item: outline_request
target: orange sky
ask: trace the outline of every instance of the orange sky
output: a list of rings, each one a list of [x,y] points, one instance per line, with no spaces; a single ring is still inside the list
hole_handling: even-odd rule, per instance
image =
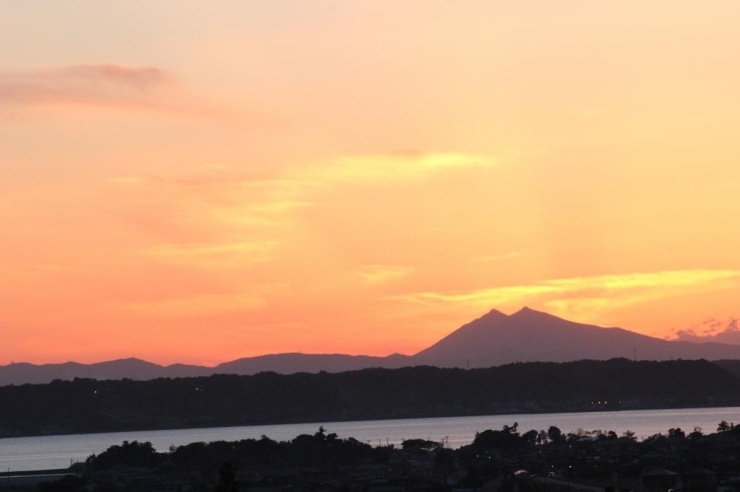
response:
[[[0,362],[87,362],[134,356],[156,362],[213,364],[245,356],[277,352],[414,353],[493,307],[510,313],[525,305],[581,322],[619,326],[665,338],[709,318],[724,320],[740,315],[740,196],[740,100],[739,29],[740,3],[730,0],[710,2],[472,1],[461,3],[429,0],[393,2],[331,1],[221,2],[215,9],[198,2],[89,2],[64,3],[5,2],[0,11]]]

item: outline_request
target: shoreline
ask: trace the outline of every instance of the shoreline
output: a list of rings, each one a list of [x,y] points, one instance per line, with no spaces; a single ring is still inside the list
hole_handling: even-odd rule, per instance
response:
[[[41,433],[6,436],[0,435],[0,443],[6,440],[45,437],[55,437],[112,434],[123,434],[135,432],[182,431],[202,429],[226,429],[248,427],[263,427],[289,425],[322,425],[363,422],[408,421],[428,419],[459,418],[499,417],[508,415],[519,416],[529,416],[575,414],[616,413],[639,411],[648,411],[706,409],[740,408],[740,403],[733,405],[722,404],[718,405],[695,405],[683,406],[679,405],[649,406],[637,408],[628,408],[602,407],[592,410],[566,409],[551,411],[514,410],[505,412],[466,414],[423,415],[416,417],[392,418],[370,418],[339,420],[305,420],[283,421],[251,423],[236,423],[232,425],[210,425],[157,428],[138,428],[103,430],[84,432]]]

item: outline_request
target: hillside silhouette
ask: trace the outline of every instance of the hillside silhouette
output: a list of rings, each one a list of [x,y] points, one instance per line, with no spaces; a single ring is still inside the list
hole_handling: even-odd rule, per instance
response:
[[[563,363],[519,363],[483,369],[446,369],[424,366],[396,369],[366,369],[352,372],[281,375],[269,372],[250,376],[222,375],[192,378],[158,379],[149,381],[77,379],[73,381],[55,381],[49,384],[0,387],[0,436],[226,426],[278,423],[318,422],[522,413],[648,408],[740,405],[740,379],[708,361],[633,362],[626,359],[613,359],[608,361],[583,361]]]
[[[413,355],[394,354],[386,357],[338,354],[316,354],[286,353],[243,358],[212,367],[178,364],[163,366],[132,358],[93,364],[68,363],[39,365],[18,363],[0,366],[0,385],[32,383],[47,383],[56,379],[71,380],[75,378],[148,380],[158,378],[198,377],[219,374],[253,375],[262,372],[273,372],[281,374],[355,371],[368,368],[397,368],[422,365],[455,368],[482,368],[518,362],[565,362],[585,359],[604,360],[622,357],[631,359],[664,361],[677,359],[740,360],[740,345],[670,341],[640,334],[620,328],[608,328],[572,322],[546,313],[525,308],[511,315],[494,310],[454,331],[431,346]]]
[[[539,312],[525,307],[510,316],[495,310],[465,325],[430,347],[412,356],[414,363],[433,365],[440,367],[485,367],[517,362],[544,361],[562,362],[583,359],[605,360],[617,357],[635,358],[642,360],[702,359],[740,359],[740,346],[712,343],[696,343],[666,340],[647,336],[619,328],[608,328],[572,322],[543,312]]]
[[[286,490],[364,492],[452,492],[456,490],[543,492],[638,490],[646,492],[666,492],[666,486],[682,486],[684,492],[715,492],[719,489],[735,490],[731,483],[737,475],[735,458],[740,442],[740,426],[721,420],[715,433],[671,427],[639,441],[630,430],[619,435],[614,430],[604,429],[564,431],[555,426],[527,430],[515,422],[500,429],[487,429],[477,432],[471,443],[455,449],[429,439],[404,439],[400,445],[372,445],[352,437],[342,438],[320,426],[315,434],[301,434],[288,441],[277,441],[265,436],[234,441],[196,442],[158,452],[150,442],[125,441],[74,465],[64,479],[38,486],[38,492],[62,492],[121,490],[153,491],[165,490],[282,492]],[[0,482],[8,475],[0,471]],[[493,488],[492,483],[506,486]]]

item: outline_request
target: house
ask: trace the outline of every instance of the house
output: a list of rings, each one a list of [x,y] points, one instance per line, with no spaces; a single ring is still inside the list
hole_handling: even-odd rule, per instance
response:
[[[683,473],[682,472],[682,477],[684,488],[687,492],[694,492],[713,491],[717,485],[717,476],[715,472],[702,468],[696,468]]]
[[[670,489],[683,489],[683,485],[681,477],[678,473],[662,468],[657,468],[641,473],[641,480],[642,488],[647,491],[657,491],[664,492]]]

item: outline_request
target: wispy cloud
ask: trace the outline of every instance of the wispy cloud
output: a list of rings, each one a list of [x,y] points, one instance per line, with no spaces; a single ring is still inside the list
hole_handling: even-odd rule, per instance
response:
[[[203,194],[255,190],[272,198],[272,202],[252,204],[254,210],[282,210],[316,205],[304,197],[307,193],[332,185],[364,183],[370,184],[414,181],[445,170],[485,168],[495,167],[499,163],[495,157],[487,155],[456,153],[401,152],[396,153],[343,156],[337,158],[317,161],[286,169],[273,176],[238,175],[227,168],[213,166],[188,176],[167,177],[157,176],[119,176],[109,180],[112,184],[149,189],[186,190]]]
[[[674,334],[668,338],[674,340],[686,341],[702,343],[705,342],[714,342],[740,345],[740,320],[737,318],[731,318],[725,321],[721,321],[711,318],[702,322],[683,329],[673,330]]]
[[[72,106],[109,109],[146,111],[200,118],[235,119],[235,114],[212,105],[184,92],[173,76],[159,68],[150,66],[129,66],[113,64],[83,64],[55,68],[7,72],[0,72],[0,106]]]
[[[108,181],[117,188],[116,192],[125,194],[136,203],[126,209],[129,215],[138,208],[147,207],[143,221],[148,223],[158,217],[175,222],[199,223],[208,222],[231,226],[279,226],[286,215],[294,214],[301,210],[320,205],[320,193],[327,188],[352,184],[407,183],[444,170],[479,168],[495,166],[498,160],[490,156],[446,153],[403,152],[399,153],[348,156],[286,169],[273,177],[240,175],[227,169],[213,169],[188,176],[170,177],[140,176],[119,176]]]
[[[391,153],[345,156],[305,168],[295,173],[295,178],[301,178],[308,183],[314,182],[323,184],[334,183],[363,183],[368,184],[395,181],[407,182],[423,178],[433,173],[451,169],[470,168],[485,168],[495,166],[499,162],[491,156],[474,154],[458,153],[441,153],[408,151]]]
[[[284,200],[267,197],[262,201],[258,201],[254,203],[241,203],[237,201],[230,204],[222,204],[211,208],[213,218],[219,222],[227,225],[242,226],[258,226],[272,228],[278,228],[282,226],[286,217],[299,212],[301,210],[316,206],[314,202],[295,200]]]
[[[53,104],[58,103],[81,104],[123,105],[138,105],[145,106],[156,105],[158,100],[156,94],[161,88],[173,84],[173,80],[161,70],[154,67],[131,67],[108,64],[79,65],[57,68],[18,72],[0,72],[0,102],[7,104]]]
[[[362,279],[368,283],[373,285],[382,284],[403,278],[412,273],[414,269],[410,267],[400,266],[376,265],[364,265],[359,269],[359,274]]]
[[[399,183],[408,185],[437,172],[495,166],[498,160],[489,156],[448,153],[405,152],[346,157],[316,162],[300,167],[283,169],[272,176],[241,174],[225,167],[212,167],[195,171],[189,175],[169,177],[155,176],[119,176],[108,181],[109,192],[117,194],[117,213],[129,223],[137,226],[156,237],[156,245],[142,253],[158,259],[215,268],[268,261],[274,258],[275,245],[284,242],[290,231],[305,226],[303,211],[321,206],[324,192],[332,188],[360,184]],[[377,265],[364,265],[357,274],[368,284],[378,284],[401,278],[411,271],[404,267]],[[236,237],[248,237],[250,245],[232,241]],[[213,238],[207,245],[196,240],[197,236]]]
[[[143,254],[165,261],[181,263],[209,268],[236,268],[269,261],[276,245],[274,242],[267,241],[263,242],[242,243],[227,243],[205,244],[158,245],[148,250]]]
[[[576,315],[582,318],[588,318],[601,312],[605,309],[613,309],[633,304],[665,298],[685,293],[718,289],[737,285],[740,281],[740,270],[680,270],[649,273],[639,273],[547,280],[538,283],[459,292],[422,292],[392,297],[395,301],[432,306],[449,305],[475,306],[478,310],[498,306],[530,304],[546,307],[561,315]]]
[[[230,236],[236,234],[256,234],[263,243],[265,231],[283,227],[286,223],[286,218],[316,204],[289,189],[283,189],[281,184],[259,186],[254,183],[265,183],[264,179],[240,175],[225,171],[212,171],[183,177],[123,176],[108,180],[107,192],[117,195],[115,202],[126,205],[118,208],[117,213],[128,222],[156,232],[184,230],[193,232],[186,236],[192,236],[205,229],[217,235],[220,230]],[[195,244],[192,249],[199,250],[199,245]]]

